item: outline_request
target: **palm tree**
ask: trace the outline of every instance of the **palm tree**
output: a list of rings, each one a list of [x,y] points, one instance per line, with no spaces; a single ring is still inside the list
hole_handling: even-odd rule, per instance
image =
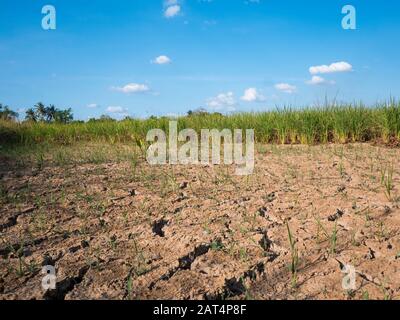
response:
[[[54,120],[59,123],[61,123],[65,124],[70,123],[73,119],[72,109],[70,107],[69,109],[63,110],[56,109]]]
[[[31,121],[35,122],[37,121],[37,117],[35,112],[33,108],[28,108],[30,109],[26,110],[25,120],[27,121]]]
[[[54,105],[50,105],[50,106],[46,108],[46,121],[48,122],[52,122],[50,121],[56,120],[57,114],[59,111]]]
[[[36,112],[37,120],[41,121],[45,121],[47,117],[47,109],[43,103],[39,102],[34,106],[36,110]]]

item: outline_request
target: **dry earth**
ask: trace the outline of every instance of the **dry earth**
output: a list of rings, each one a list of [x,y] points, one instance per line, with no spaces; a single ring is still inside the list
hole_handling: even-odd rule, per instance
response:
[[[234,167],[220,166],[173,166],[151,167],[142,161],[134,168],[130,162],[110,162],[98,164],[48,165],[42,168],[22,168],[9,159],[1,159],[0,258],[0,299],[400,299],[400,293],[400,156],[400,150],[364,144],[351,145],[303,146],[258,146],[255,171],[250,177],[234,176]],[[44,291],[41,286],[43,265],[55,265],[57,274],[57,289]],[[356,268],[356,290],[343,290],[342,284],[344,263]],[[289,267],[292,255],[286,221],[295,239],[299,257],[297,276],[293,277]],[[394,187],[384,186],[392,181]],[[393,179],[389,178],[393,167]]]

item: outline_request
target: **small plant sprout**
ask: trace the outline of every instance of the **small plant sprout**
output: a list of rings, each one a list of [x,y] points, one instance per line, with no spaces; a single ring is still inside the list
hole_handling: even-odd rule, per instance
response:
[[[138,159],[136,152],[134,150],[133,155],[130,160],[131,170],[132,168],[132,173],[134,181],[138,180],[137,179],[137,171],[139,162]]]
[[[130,272],[127,280],[127,299],[130,300],[132,299],[133,283],[133,278],[131,273]]]
[[[217,239],[218,240],[213,241],[210,245],[211,250],[218,251],[220,251],[224,249],[224,245],[222,244],[221,240]]]
[[[392,300],[392,296],[389,291],[386,287],[386,285],[383,281],[380,285],[380,288],[382,292],[383,296],[383,300],[388,301],[388,300]]]
[[[286,221],[289,243],[290,244],[291,258],[289,269],[291,273],[291,283],[294,289],[297,285],[297,276],[299,261],[298,249],[297,248],[296,242],[292,235],[289,225],[288,221]]]
[[[337,221],[335,221],[334,230],[333,228],[332,234],[330,239],[331,247],[331,252],[332,254],[336,253],[337,237]]]
[[[13,245],[9,244],[8,243],[9,252],[13,253],[18,259],[18,267],[15,271],[18,277],[22,277],[25,275],[24,264],[25,266],[24,258],[24,254],[25,242],[26,241],[22,240],[17,249]]]
[[[322,224],[319,217],[318,216],[314,216],[314,218],[316,221],[318,229],[317,234],[317,239],[319,239],[319,231],[322,231],[325,236],[328,241],[329,239],[330,247],[330,253],[332,254],[336,253],[337,239],[338,230],[337,229],[337,221],[335,221],[334,229],[333,230],[331,234],[329,234],[329,233],[325,227]]]
[[[36,154],[36,166],[39,171],[41,171],[43,169],[44,165],[44,153],[42,151],[38,151]]]
[[[381,184],[384,188],[385,195],[389,201],[392,201],[392,191],[394,186],[393,183],[393,171],[394,173],[393,163],[386,168],[381,169]]]
[[[363,291],[362,295],[362,299],[365,300],[369,300],[370,299],[369,294],[369,292],[367,291]]]

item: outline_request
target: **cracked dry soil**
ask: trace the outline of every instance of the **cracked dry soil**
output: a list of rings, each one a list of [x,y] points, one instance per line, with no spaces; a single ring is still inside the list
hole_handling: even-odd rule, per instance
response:
[[[128,162],[58,166],[50,163],[41,169],[19,167],[9,159],[2,159],[0,168],[1,186],[0,231],[0,299],[398,299],[400,295],[400,214],[399,206],[400,150],[365,144],[350,145],[304,146],[258,146],[254,175],[246,177],[234,176],[234,166],[173,166],[151,167],[142,160],[134,171]],[[57,289],[44,291],[41,286],[41,268],[46,265],[56,266]],[[286,220],[296,242],[299,258],[295,285],[289,267],[291,256]],[[342,285],[343,274],[341,269],[347,263],[356,268],[356,290],[343,290]],[[388,168],[393,168],[392,186],[387,190]]]

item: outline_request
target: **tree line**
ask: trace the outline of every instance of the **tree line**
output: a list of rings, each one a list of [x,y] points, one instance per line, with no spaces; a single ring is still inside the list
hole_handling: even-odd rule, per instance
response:
[[[29,122],[56,123],[60,123],[67,124],[73,122],[84,122],[82,121],[74,121],[73,118],[72,108],[64,109],[60,109],[51,104],[49,106],[45,106],[43,103],[39,102],[34,107],[30,108],[25,111],[25,116],[24,121]],[[8,106],[0,103],[0,120],[13,121],[17,121],[19,117],[18,113],[14,111]],[[199,109],[190,110],[186,113],[188,117],[195,116],[204,116],[212,114],[222,116],[222,114],[216,112],[210,113],[203,108],[197,108]],[[107,121],[118,121],[107,115],[102,115],[98,118],[92,118],[88,120],[88,122]],[[123,120],[128,120],[133,119],[129,115]],[[157,119],[157,116],[151,116],[150,119]]]
[[[43,103],[39,102],[32,108],[27,109],[25,112],[25,121],[36,122],[42,122],[49,123],[53,122],[66,124],[73,121],[73,114],[71,108],[65,109],[60,109],[53,105],[45,106]],[[8,121],[16,121],[19,115],[18,113],[10,109],[10,107],[6,105],[0,104],[0,119]]]

